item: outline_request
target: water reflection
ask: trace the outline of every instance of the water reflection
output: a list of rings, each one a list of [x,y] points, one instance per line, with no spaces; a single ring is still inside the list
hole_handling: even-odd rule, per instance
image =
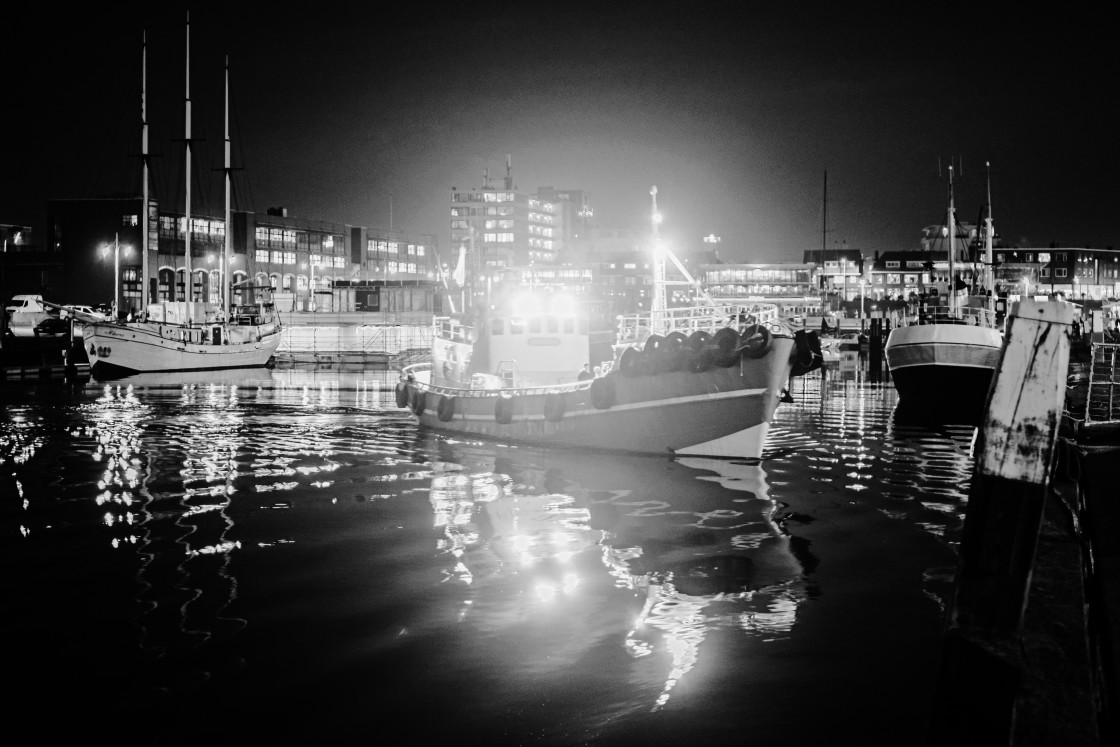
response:
[[[436,528],[442,532],[436,546],[446,557],[442,581],[469,586],[474,593],[463,598],[460,620],[471,616],[477,624],[500,627],[510,621],[538,617],[583,628],[589,590],[630,597],[635,601],[629,630],[617,632],[617,643],[633,658],[653,656],[663,662],[661,683],[649,707],[663,708],[676,684],[698,664],[710,633],[721,629],[772,641],[790,633],[799,604],[809,595],[803,572],[816,561],[773,517],[779,505],[770,498],[762,464],[690,458],[674,461],[644,457],[571,456],[527,450],[495,459],[478,449],[467,466],[441,461],[434,465],[430,498]],[[709,655],[721,656],[717,646]]]
[[[768,715],[810,697],[816,709],[876,703],[875,730],[914,722],[914,693],[933,678],[923,653],[937,639],[968,489],[974,428],[909,424],[896,419],[894,389],[851,375],[802,376],[793,387],[795,402],[780,409],[761,461],[623,457],[537,450],[463,441],[423,431],[394,404],[392,372],[257,371],[239,380],[119,380],[91,384],[72,400],[16,402],[0,429],[6,496],[1,517],[19,530],[20,598],[28,604],[11,637],[26,644],[30,693],[66,680],[119,706],[160,693],[162,706],[145,710],[153,735],[238,740],[206,714],[233,714],[243,741],[322,741],[315,724],[331,723],[348,735],[369,733],[369,703],[418,725],[432,721],[428,694],[450,686],[443,737],[468,734],[485,741],[563,743],[632,736],[636,725],[687,743],[699,723],[721,742],[740,737],[738,723],[755,722],[754,736],[770,744],[787,726]]]

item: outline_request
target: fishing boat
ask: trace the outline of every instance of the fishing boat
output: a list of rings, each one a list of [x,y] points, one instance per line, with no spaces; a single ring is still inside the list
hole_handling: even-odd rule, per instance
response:
[[[956,225],[953,193],[952,170],[950,165],[947,222],[949,281],[947,294],[934,303],[924,303],[917,316],[908,316],[890,332],[884,350],[888,369],[897,391],[900,409],[933,417],[964,415],[977,423],[981,419],[990,386],[1003,346],[1003,336],[997,312],[992,280],[992,250],[994,233],[991,212],[990,189],[983,229],[985,253],[982,286],[968,295],[959,293],[955,253]]]
[[[113,319],[106,321],[81,313],[74,314],[80,323],[93,374],[96,378],[137,373],[210,370],[266,366],[270,364],[281,339],[281,322],[270,299],[270,289],[247,288],[259,302],[230,306],[231,286],[227,279],[232,237],[230,214],[229,64],[227,55],[225,69],[225,237],[219,301],[178,300],[149,303],[136,320],[130,316],[123,320],[117,312],[115,297]],[[191,135],[189,59],[189,18],[187,28],[186,143],[186,194],[184,226],[185,259],[184,288],[191,287],[191,213],[190,209]],[[142,83],[142,112],[143,205],[148,206],[148,178],[146,97]],[[149,231],[146,224],[149,219],[145,208],[142,215],[143,259],[147,262]],[[144,46],[144,66],[146,79],[146,36]]]
[[[795,331],[780,318],[777,305],[715,302],[657,237],[656,187],[653,187],[653,295],[649,312],[619,316],[610,356],[597,376],[579,381],[576,373],[589,359],[589,327],[586,313],[560,295],[528,295],[522,288],[493,294],[473,312],[434,318],[431,361],[403,367],[396,389],[396,405],[409,408],[423,427],[463,436],[551,447],[569,447],[622,452],[760,459],[773,413],[788,393],[789,379],[820,367],[820,348],[813,332]],[[703,304],[672,309],[666,305],[665,259],[668,255],[703,298]]]

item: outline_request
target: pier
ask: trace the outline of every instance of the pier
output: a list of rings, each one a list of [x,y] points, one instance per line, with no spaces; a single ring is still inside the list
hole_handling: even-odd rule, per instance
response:
[[[1009,320],[1006,343],[989,396],[987,414],[978,439],[976,465],[961,543],[954,598],[947,612],[940,673],[933,707],[931,745],[978,743],[996,745],[1096,745],[1117,743],[1120,714],[1116,678],[1120,665],[1120,514],[1116,502],[1115,460],[1120,454],[1118,431],[1104,423],[1101,402],[1119,380],[1115,355],[1082,343],[1071,352],[1072,309],[1064,303],[1021,302]]]
[[[0,367],[3,373],[3,383],[38,383],[43,382],[76,383],[88,381],[90,377],[90,363],[79,337],[74,337],[72,329],[70,334],[56,336],[30,337],[7,334],[5,330],[0,340]]]

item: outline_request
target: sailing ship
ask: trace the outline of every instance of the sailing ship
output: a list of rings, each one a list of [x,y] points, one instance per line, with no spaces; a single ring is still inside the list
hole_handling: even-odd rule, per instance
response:
[[[597,376],[580,381],[575,374],[589,359],[589,327],[586,313],[556,294],[543,297],[500,289],[474,310],[434,318],[431,361],[403,367],[396,389],[396,405],[409,408],[423,427],[458,435],[548,447],[569,447],[620,452],[760,459],[772,417],[781,400],[787,400],[789,378],[820,367],[820,344],[813,346],[815,332],[793,331],[773,304],[721,303],[712,299],[657,237],[656,187],[653,187],[653,295],[649,312],[619,316],[610,356]],[[666,255],[700,294],[704,303],[684,308],[667,307],[665,268]]]
[[[983,281],[976,293],[963,295],[958,292],[959,281],[956,274],[956,225],[953,191],[953,168],[949,166],[947,222],[949,281],[944,303],[939,295],[935,304],[923,304],[918,316],[909,316],[890,332],[884,350],[888,369],[897,391],[901,411],[933,417],[963,416],[970,422],[980,422],[992,379],[1003,347],[1003,336],[996,308],[993,286],[992,253],[994,232],[991,212],[990,187],[983,230],[985,254],[982,273]]]
[[[230,307],[231,286],[228,276],[232,237],[230,213],[229,63],[227,54],[225,68],[225,240],[220,278],[220,297],[218,302],[191,300],[191,240],[190,181],[191,159],[190,56],[190,30],[188,16],[187,31],[186,127],[186,196],[183,229],[185,250],[184,285],[188,300],[165,300],[148,304],[138,320],[121,320],[116,312],[108,322],[78,313],[93,374],[96,378],[137,373],[210,370],[269,366],[281,339],[281,322],[270,300],[262,293],[258,302]],[[148,185],[146,93],[146,38],[145,34],[141,100],[143,181],[142,224],[144,276],[147,277],[148,243]]]

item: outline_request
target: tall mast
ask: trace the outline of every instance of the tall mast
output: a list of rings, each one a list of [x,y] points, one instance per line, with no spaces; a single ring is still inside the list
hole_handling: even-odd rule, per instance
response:
[[[188,11],[187,16],[186,39],[186,78],[185,111],[185,143],[186,189],[184,234],[185,254],[185,275],[184,290],[187,302],[193,300],[193,283],[191,275],[191,250],[190,246],[191,226],[191,193],[190,189],[191,163],[191,110],[190,87],[190,24]]]
[[[655,331],[663,324],[666,307],[665,288],[665,256],[659,237],[659,225],[662,219],[657,207],[656,195],[658,191],[655,185],[650,190],[652,205],[651,222],[652,226],[653,260],[653,291],[651,307],[651,329]]]
[[[987,200],[987,206],[985,222],[985,238],[984,283],[985,289],[994,295],[993,243],[994,239],[994,232],[990,184],[990,162],[986,162]]]
[[[948,170],[948,208],[947,223],[949,246],[948,257],[949,279],[949,310],[955,310],[956,306],[955,277],[955,268],[954,261],[956,230],[953,191],[953,167],[950,163]]]
[[[828,208],[827,199],[827,171],[824,171],[824,178],[823,206],[822,225],[822,246],[820,260],[821,258],[821,272],[823,278],[825,258],[827,247],[827,230],[828,216],[827,212]]]
[[[150,282],[149,277],[149,210],[148,145],[148,127],[146,113],[146,30],[142,36],[141,126],[142,197],[141,216],[142,268],[141,311],[146,311],[146,304],[154,300],[149,295]]]
[[[227,274],[230,269],[231,246],[232,236],[230,195],[231,189],[230,179],[231,163],[231,153],[229,129],[229,58],[228,53],[225,57],[225,110],[224,143],[225,206],[225,237],[222,264],[219,274],[221,285],[223,319],[229,320],[229,298],[231,286]]]

